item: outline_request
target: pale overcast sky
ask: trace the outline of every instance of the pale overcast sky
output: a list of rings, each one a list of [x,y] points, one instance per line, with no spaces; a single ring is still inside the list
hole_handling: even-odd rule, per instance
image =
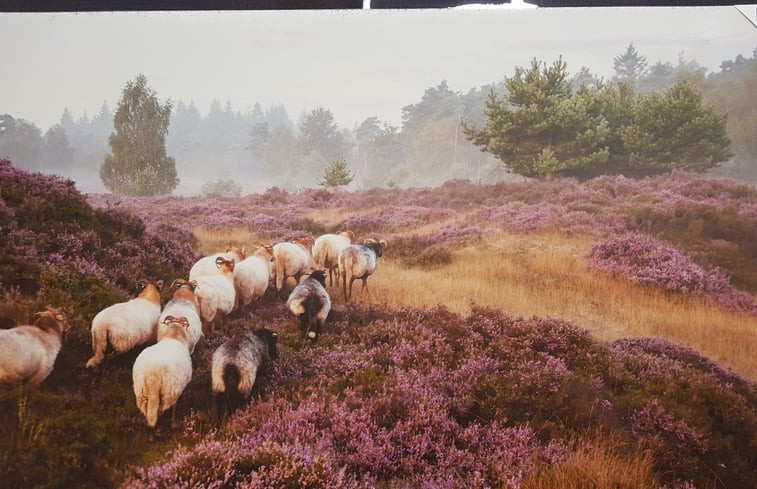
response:
[[[282,102],[295,122],[303,112],[320,105],[331,110],[339,126],[350,128],[371,115],[399,126],[402,107],[419,101],[425,89],[446,79],[451,89],[463,92],[511,76],[515,66],[525,66],[535,57],[552,63],[561,54],[572,74],[586,64],[597,75],[611,77],[613,60],[631,41],[650,64],[660,60],[676,63],[680,53],[715,72],[722,61],[740,54],[749,57],[757,45],[757,29],[734,7],[618,8],[503,10],[458,10],[245,12],[0,14],[0,111],[36,123],[44,132],[58,121],[66,106],[74,116],[97,114],[104,100],[114,110],[126,82],[142,72],[161,100],[193,101],[204,116],[214,98],[244,112],[259,102],[264,109]]]

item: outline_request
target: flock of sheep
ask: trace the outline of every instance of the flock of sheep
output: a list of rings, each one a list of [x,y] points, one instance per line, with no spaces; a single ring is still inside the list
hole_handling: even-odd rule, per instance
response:
[[[260,245],[251,256],[246,256],[244,249],[234,248],[201,258],[190,269],[188,280],[176,278],[170,287],[174,290],[172,298],[162,307],[160,292],[164,281],[141,281],[138,296],[126,302],[114,304],[100,311],[91,322],[92,354],[85,367],[94,368],[102,362],[109,346],[118,355],[156,339],[155,343],[143,349],[134,362],[132,376],[136,403],[151,428],[155,428],[160,415],[171,407],[174,415],[176,402],[190,381],[192,374],[191,354],[205,333],[213,332],[232,311],[245,308],[265,293],[271,280],[280,295],[289,277],[294,277],[296,284],[285,303],[297,320],[305,338],[315,339],[321,334],[331,307],[331,300],[326,288],[326,270],[332,287],[341,278],[345,302],[351,298],[353,282],[360,278],[367,289],[367,278],[376,270],[377,262],[387,245],[385,240],[368,239],[357,245],[353,232],[346,231],[338,234],[325,234],[314,240],[308,237],[271,245]],[[62,311],[48,306],[33,324],[0,331],[0,387],[22,383],[39,384],[50,374],[62,343],[62,333],[70,327]],[[211,389],[214,395],[225,393],[238,404],[250,396],[259,369],[277,357],[277,334],[263,328],[227,340],[212,354]]]

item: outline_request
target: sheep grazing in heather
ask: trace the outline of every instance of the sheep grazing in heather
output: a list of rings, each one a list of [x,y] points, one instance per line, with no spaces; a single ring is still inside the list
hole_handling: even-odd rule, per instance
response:
[[[106,350],[109,344],[117,354],[122,354],[136,347],[154,339],[156,335],[157,325],[161,310],[161,303],[160,290],[163,284],[162,279],[154,282],[144,280],[139,283],[142,290],[137,297],[126,302],[114,304],[100,311],[94,318],[91,325],[91,331],[93,355],[86,363],[86,368],[92,368],[98,365],[104,360]]]
[[[249,398],[259,373],[263,373],[270,362],[278,357],[277,342],[278,338],[275,332],[263,328],[246,335],[229,339],[214,352],[212,359],[211,377],[212,381],[212,392],[216,396],[218,412],[222,412],[224,397],[231,412],[239,407]]]
[[[321,334],[327,317],[331,309],[331,299],[325,288],[325,272],[321,270],[316,270],[305,280],[294,288],[287,301],[287,307],[300,321],[300,329],[307,338],[314,339]]]
[[[253,254],[237,264],[234,270],[234,283],[237,294],[237,308],[245,308],[253,301],[258,299],[264,295],[268,287],[270,278],[273,272],[274,251],[272,245],[261,245]]]
[[[325,234],[318,237],[315,241],[313,247],[313,255],[315,263],[315,267],[318,269],[328,270],[329,274],[329,285],[333,286],[335,277],[338,286],[339,281],[338,266],[338,257],[340,252],[355,241],[355,234],[351,231],[345,231],[335,234]]]
[[[164,320],[167,329],[160,341],[144,349],[135,360],[132,371],[133,387],[136,399],[136,405],[145,417],[149,427],[155,428],[160,414],[173,407],[172,420],[172,427],[175,422],[176,403],[190,381],[192,374],[192,364],[188,346],[188,335],[189,321],[184,317],[167,316]]]
[[[0,387],[8,387],[21,383],[27,383],[37,385],[44,381],[52,371],[56,359],[62,345],[62,335],[69,327],[66,317],[61,311],[50,306],[46,306],[46,311],[40,313],[33,325],[23,325],[0,331]]]
[[[229,260],[222,257],[216,257],[216,263],[217,271],[213,274],[203,274],[194,279],[197,283],[195,294],[200,305],[200,315],[205,333],[214,332],[217,326],[221,325],[225,316],[232,312],[236,304],[236,292],[234,284],[234,275],[235,263],[233,259]]]
[[[191,268],[189,274],[189,280],[191,281],[199,276],[207,274],[215,274],[217,271],[216,259],[221,257],[227,260],[234,260],[237,264],[246,258],[245,248],[233,247],[229,246],[224,253],[217,253],[200,258]]]
[[[177,279],[171,284],[171,288],[176,289],[171,300],[165,305],[158,321],[157,334],[157,341],[160,341],[170,330],[170,326],[165,323],[165,319],[169,316],[178,317],[184,317],[188,320],[189,326],[187,330],[188,344],[190,354],[194,353],[195,347],[203,336],[202,322],[200,316],[200,306],[199,301],[193,290],[198,286],[196,281],[189,282],[183,279]]]
[[[309,273],[312,267],[312,253],[313,239],[309,237],[295,239],[293,242],[284,242],[276,244],[273,248],[274,254],[274,269],[276,280],[276,290],[280,293],[286,281],[289,277],[293,277],[298,283],[302,275]]]
[[[361,279],[363,283],[362,289],[367,290],[367,278],[376,271],[377,263],[377,259],[382,256],[383,252],[387,246],[387,242],[384,240],[376,241],[372,239],[366,239],[363,244],[358,244],[350,245],[341,252],[339,256],[339,269],[342,276],[344,296],[346,302],[351,298],[353,282],[357,279]]]

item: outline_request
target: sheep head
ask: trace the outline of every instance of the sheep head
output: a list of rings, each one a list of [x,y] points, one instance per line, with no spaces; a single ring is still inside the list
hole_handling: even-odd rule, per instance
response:
[[[309,251],[311,250],[313,245],[314,245],[314,240],[312,237],[306,236],[308,237],[303,237],[294,239],[293,242],[301,246],[307,250]]]
[[[183,317],[176,318],[169,315],[164,318],[164,324],[171,326],[177,326],[183,328],[189,328],[189,322],[187,318],[182,316]]]
[[[71,328],[64,313],[61,308],[55,308],[50,305],[46,305],[44,311],[36,313],[38,317],[34,324],[41,329],[48,331],[49,330],[57,330],[61,332],[66,331]]]
[[[324,287],[326,286],[326,276],[325,271],[321,270],[316,270],[312,272],[311,271],[310,278],[311,278],[317,281]]]
[[[226,248],[226,253],[230,253],[234,254],[236,261],[241,261],[245,259],[246,257],[245,249],[231,246],[230,246]]]
[[[182,278],[178,278],[173,281],[171,285],[171,288],[179,289],[185,286],[193,292],[198,285],[196,280],[188,281]]]
[[[138,285],[140,289],[138,297],[150,300],[156,303],[160,304],[160,295],[159,291],[161,290],[164,283],[163,280],[151,281],[145,280],[141,280]]]
[[[356,239],[356,237],[354,233],[350,230],[346,230],[339,233],[338,234],[345,237],[349,238],[350,242],[350,243],[354,243]]]
[[[271,360],[275,360],[278,356],[278,352],[277,345],[278,337],[277,333],[266,328],[257,329],[253,334],[257,336],[264,341],[267,346],[267,355]]]
[[[230,272],[234,272],[235,263],[235,259],[228,260],[222,257],[218,257],[215,261],[216,265],[222,273]]]

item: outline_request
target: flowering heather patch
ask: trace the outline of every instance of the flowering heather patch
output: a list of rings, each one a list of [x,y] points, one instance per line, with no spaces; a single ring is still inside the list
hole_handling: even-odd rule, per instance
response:
[[[394,231],[405,228],[417,226],[447,219],[455,214],[454,210],[443,208],[433,208],[417,206],[387,207],[376,211],[366,212],[355,214],[340,222],[339,227],[343,229],[349,229],[355,232],[368,233]]]
[[[77,191],[72,182],[58,177],[23,171],[12,166],[8,160],[0,160],[0,208],[5,216],[0,244],[0,283],[7,288],[16,288],[29,295],[40,294],[39,301],[55,299],[59,306],[74,306],[87,317],[92,317],[96,312],[126,295],[142,278],[161,278],[171,280],[187,269],[195,258],[193,250],[194,236],[160,222],[148,230],[139,218],[120,210],[96,210],[91,208],[84,196]]]
[[[723,487],[749,487],[754,481],[739,472],[747,467],[756,467],[757,447],[742,435],[757,430],[757,393],[755,385],[730,372],[692,350],[658,338],[619,339],[611,345],[611,350],[623,367],[614,372],[614,381],[621,387],[618,399],[635,407],[629,419],[633,433],[654,455],[654,459],[659,471],[670,475],[677,471],[677,477],[683,480],[697,479],[692,475],[715,467],[717,471],[728,463],[728,480],[722,479]],[[638,388],[646,392],[646,399],[639,398]]]
[[[498,311],[474,307],[467,317],[439,308],[425,310],[351,305],[334,309],[326,332],[317,344],[302,345],[291,322],[284,322],[277,303],[261,307],[258,325],[279,329],[280,349],[266,398],[235,414],[220,434],[211,436],[194,446],[176,449],[165,463],[137,470],[124,487],[298,487],[517,487],[524,476],[565,458],[571,439],[599,426],[627,439],[629,447],[640,441],[665,463],[658,463],[659,478],[675,488],[684,480],[705,488],[715,472],[725,487],[743,487],[757,475],[757,448],[749,445],[757,430],[757,399],[754,386],[691,351],[660,340],[631,340],[607,346],[592,339],[588,332],[559,319],[515,318]],[[689,406],[691,398],[705,399],[703,406]],[[633,360],[641,353],[641,364]]]
[[[731,309],[743,311],[754,311],[754,307],[746,295],[739,294],[730,284],[729,278],[719,269],[706,270],[694,263],[692,259],[671,247],[662,245],[652,238],[643,235],[632,234],[593,245],[587,257],[589,268],[608,273],[641,285],[661,288],[665,291],[686,294],[693,294],[707,297]]]

